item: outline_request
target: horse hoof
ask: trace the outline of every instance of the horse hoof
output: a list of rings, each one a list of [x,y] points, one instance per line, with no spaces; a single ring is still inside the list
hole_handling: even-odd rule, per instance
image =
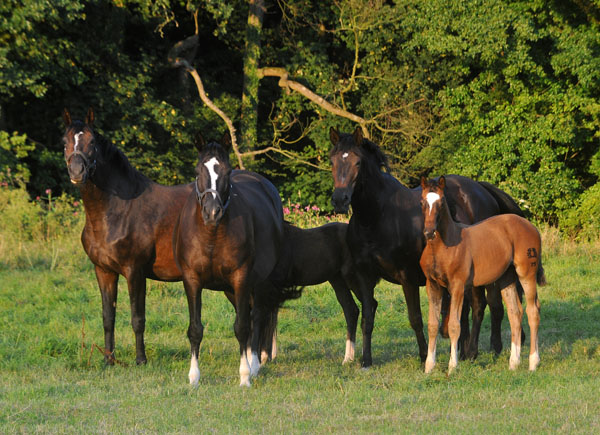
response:
[[[194,369],[190,369],[190,371],[188,375],[190,385],[193,387],[197,387],[198,385],[199,380],[200,376],[200,372],[196,367],[195,371]]]
[[[249,388],[251,387],[250,379],[248,378],[242,378],[240,382],[240,387],[244,387]]]
[[[517,369],[520,363],[520,361],[518,360],[510,359],[509,362],[509,369],[513,371]]]
[[[136,360],[136,364],[139,366],[140,365],[146,365],[147,363],[147,359],[146,358],[142,359]]]
[[[251,364],[250,373],[251,378],[252,377],[257,377],[259,373],[260,367],[259,361],[257,356],[253,357]]]
[[[535,371],[540,362],[540,358],[537,352],[529,356],[529,370],[531,371]]]
[[[430,374],[433,370],[435,366],[435,362],[427,361],[425,365],[425,374]]]
[[[344,358],[343,363],[342,361],[342,365],[344,365],[352,363],[355,360],[352,358]]]

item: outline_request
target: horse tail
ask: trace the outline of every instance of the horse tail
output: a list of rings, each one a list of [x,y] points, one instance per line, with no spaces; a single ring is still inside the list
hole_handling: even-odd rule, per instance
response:
[[[512,197],[505,192],[494,185],[490,183],[483,181],[478,181],[478,183],[492,195],[498,204],[500,210],[500,214],[505,214],[510,213],[525,217],[523,211],[515,201]]]
[[[544,270],[541,259],[540,260],[539,265],[537,271],[536,278],[537,284],[541,286],[545,286],[547,283]]]

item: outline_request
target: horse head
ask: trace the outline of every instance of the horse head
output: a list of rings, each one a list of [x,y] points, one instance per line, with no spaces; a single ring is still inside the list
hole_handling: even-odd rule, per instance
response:
[[[230,180],[230,176],[232,170],[229,159],[229,151],[231,144],[229,136],[225,135],[221,141],[223,145],[216,142],[206,143],[199,133],[196,137],[196,146],[198,150],[198,163],[196,167],[197,178],[195,184],[196,195],[200,206],[202,210],[202,216],[206,225],[217,225],[220,220],[223,216],[229,204],[231,187]]]
[[[63,118],[66,128],[63,138],[64,148],[64,155],[70,179],[73,184],[80,185],[85,183],[92,175],[95,169],[97,153],[96,140],[92,126],[94,119],[94,112],[90,107],[85,122],[76,120],[72,121],[71,116],[68,110],[64,109],[63,114]]]
[[[332,203],[336,213],[348,213],[355,186],[360,172],[363,152],[359,151],[364,139],[361,128],[357,127],[352,135],[341,133],[331,126],[330,133],[330,139],[333,145],[330,155],[332,166],[332,173],[334,181],[334,190],[332,194]]]
[[[444,192],[445,186],[445,180],[444,176],[440,176],[438,180],[428,180],[424,177],[421,178],[421,185],[422,189],[421,198],[421,203],[424,220],[424,234],[427,239],[431,240],[435,237],[439,222],[442,208],[444,206],[445,196]]]

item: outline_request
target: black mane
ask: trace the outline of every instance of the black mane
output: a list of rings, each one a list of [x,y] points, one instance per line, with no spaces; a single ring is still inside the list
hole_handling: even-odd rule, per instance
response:
[[[122,151],[97,132],[93,132],[96,142],[98,171],[102,174],[95,174],[94,181],[99,187],[103,187],[120,197],[127,198],[137,197],[142,192],[152,183],[150,179],[134,168]],[[117,183],[116,176],[119,180]]]

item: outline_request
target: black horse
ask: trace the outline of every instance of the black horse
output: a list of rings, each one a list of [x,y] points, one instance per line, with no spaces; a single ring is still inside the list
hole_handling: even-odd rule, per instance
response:
[[[363,365],[369,367],[372,363],[370,344],[375,312],[372,302],[373,288],[380,278],[403,286],[410,323],[416,334],[421,360],[426,360],[427,346],[424,334],[420,304],[419,286],[425,284],[425,278],[418,262],[425,245],[423,233],[423,219],[421,209],[421,188],[410,189],[382,169],[389,169],[386,157],[376,144],[364,138],[359,127],[353,134],[343,134],[331,127],[330,137],[333,147],[330,154],[334,184],[332,203],[337,213],[347,213],[351,204],[353,212],[349,225],[347,241],[357,268],[360,285],[358,291],[362,294],[365,343],[364,342]],[[520,210],[505,193],[491,185],[483,185],[465,177],[452,175],[446,177],[447,196],[454,219],[462,223],[471,224],[497,214],[509,212],[521,214]],[[503,314],[502,302],[498,299],[497,304],[491,306],[493,323],[497,325],[496,333],[499,340],[499,327]],[[478,311],[474,313],[474,322],[481,323],[485,304],[478,301]],[[475,291],[473,297],[482,296]]]
[[[93,264],[101,294],[105,343],[105,360],[111,365],[114,361],[114,332],[119,274],[124,276],[128,285],[132,325],[136,340],[136,363],[141,364],[146,362],[144,341],[145,319],[146,278],[163,281],[181,281],[181,273],[174,260],[172,242],[173,228],[181,207],[193,189],[193,184],[168,187],[153,182],[132,167],[123,153],[102,136],[93,130],[94,112],[90,109],[84,122],[72,120],[69,111],[65,109],[62,116],[67,127],[63,137],[65,159],[71,183],[79,187],[86,215],[86,220],[81,238],[84,249]]]
[[[188,332],[191,347],[190,384],[197,385],[200,375],[197,361],[200,343],[203,336],[201,292],[203,288],[231,288],[237,314],[234,329],[240,348],[240,386],[250,386],[250,376],[257,376],[260,365],[258,353],[261,343],[261,336],[268,328],[271,313],[286,299],[300,296],[295,288],[282,288],[272,284],[271,276],[279,259],[284,236],[282,207],[278,192],[270,182],[258,174],[246,171],[232,171],[228,150],[215,142],[207,144],[200,140],[197,144],[199,153],[196,171],[198,176],[194,184],[194,191],[188,196],[174,229],[174,250],[177,263],[181,270],[189,308],[190,321]],[[251,356],[249,357],[247,347],[250,338]]]
[[[346,236],[348,224],[342,223],[329,223],[319,227],[307,229],[301,229],[285,221],[284,228],[284,245],[280,260],[272,276],[273,280],[280,286],[285,287],[317,285],[329,281],[343,310],[347,327],[345,356],[343,364],[354,360],[357,323],[359,311],[351,293],[352,289],[358,288],[358,280],[353,262],[346,241]],[[362,304],[362,294],[355,292],[358,299]]]

